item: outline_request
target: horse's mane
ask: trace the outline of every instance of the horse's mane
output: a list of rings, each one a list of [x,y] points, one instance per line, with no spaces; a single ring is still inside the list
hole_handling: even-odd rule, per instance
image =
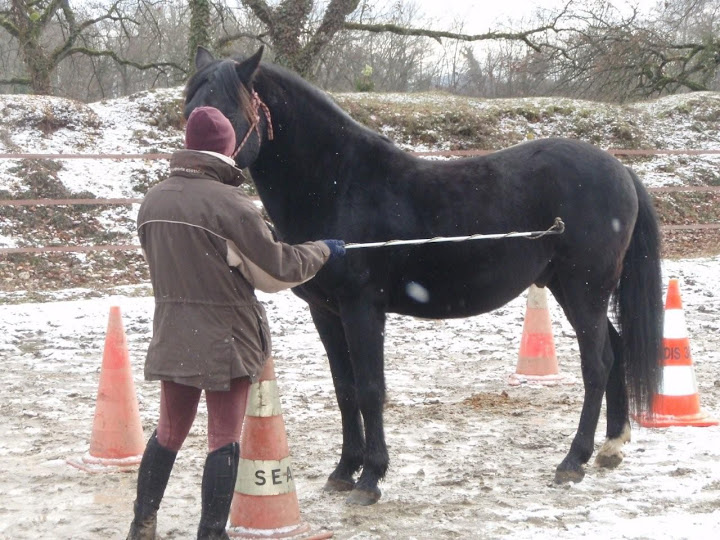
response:
[[[346,124],[354,125],[360,131],[364,132],[366,136],[375,137],[394,146],[393,142],[389,138],[374,131],[354,119],[334,101],[330,95],[307,81],[294,72],[275,64],[264,62],[260,65],[256,78],[267,77],[275,85],[279,85],[284,88],[292,95],[297,95],[299,90],[304,97],[312,101],[315,106],[325,111],[327,115],[343,118]]]

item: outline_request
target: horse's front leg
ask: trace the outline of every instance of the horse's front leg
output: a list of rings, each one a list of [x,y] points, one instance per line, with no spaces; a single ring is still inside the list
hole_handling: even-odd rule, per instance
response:
[[[365,445],[354,379],[347,342],[340,317],[330,311],[310,306],[311,315],[327,353],[335,390],[337,402],[340,410],[343,434],[343,441],[341,455],[338,465],[330,475],[324,487],[324,491],[351,491],[355,485],[353,475],[362,467]]]
[[[365,429],[365,449],[362,472],[353,491],[347,499],[347,504],[366,505],[374,504],[381,496],[381,491],[378,486],[379,481],[385,476],[389,462],[389,458],[385,441],[383,421],[383,412],[385,396],[384,361],[384,344],[385,312],[366,298],[341,299],[340,312],[350,354],[354,377],[356,394]]]

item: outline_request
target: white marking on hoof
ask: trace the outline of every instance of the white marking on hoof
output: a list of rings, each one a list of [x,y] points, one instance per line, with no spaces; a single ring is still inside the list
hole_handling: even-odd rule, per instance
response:
[[[619,438],[623,443],[626,443],[631,441],[631,426],[629,422],[626,422]]]
[[[619,437],[612,439],[607,439],[599,450],[595,460],[596,466],[607,468],[615,468],[621,463],[624,457],[622,450],[623,445],[631,440],[631,429],[629,423],[626,423]]]

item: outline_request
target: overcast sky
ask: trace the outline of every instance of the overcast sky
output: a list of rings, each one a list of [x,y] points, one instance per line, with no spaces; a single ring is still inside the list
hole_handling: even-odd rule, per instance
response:
[[[412,0],[433,23],[433,29],[449,29],[446,25],[458,20],[464,23],[463,33],[481,33],[496,28],[498,23],[506,22],[511,19],[516,21],[533,16],[536,10],[558,8],[568,1],[566,0],[425,0]],[[635,4],[645,7],[653,5],[656,0],[613,0],[616,7],[621,8],[628,5]]]
[[[425,15],[434,22],[435,29],[442,28],[441,23],[451,23],[455,21],[462,21],[465,27],[463,32],[472,33],[480,33],[491,29],[496,21],[505,22],[509,19],[518,20],[532,15],[538,7],[551,8],[561,4],[565,0],[498,0],[494,1],[468,0],[414,0]]]

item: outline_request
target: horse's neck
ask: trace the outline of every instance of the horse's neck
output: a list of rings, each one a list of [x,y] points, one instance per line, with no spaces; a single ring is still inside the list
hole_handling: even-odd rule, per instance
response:
[[[338,195],[363,163],[378,158],[373,155],[368,132],[313,91],[302,88],[293,94],[294,102],[273,102],[272,119],[275,130],[275,139],[265,144],[256,162],[251,169],[260,195],[271,218],[282,235],[289,240],[298,241],[312,238],[314,234],[327,229],[328,223],[336,218]]]
[[[309,238],[312,232],[308,218],[310,202],[307,196],[297,187],[292,186],[292,177],[287,174],[292,166],[288,164],[288,169],[272,167],[266,168],[251,169],[254,181],[259,195],[267,212],[274,224],[285,240],[296,242]],[[297,178],[298,183],[303,183],[303,178]],[[322,213],[327,215],[327,210],[322,209]]]

